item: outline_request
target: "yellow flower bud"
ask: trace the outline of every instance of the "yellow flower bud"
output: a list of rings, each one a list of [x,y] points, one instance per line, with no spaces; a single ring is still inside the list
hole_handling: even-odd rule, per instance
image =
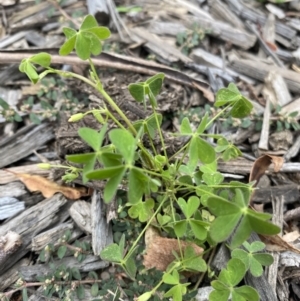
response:
[[[38,167],[42,169],[46,169],[46,170],[51,168],[51,164],[47,163],[41,163],[37,165],[39,166]]]
[[[68,122],[76,122],[80,120],[84,117],[84,114],[82,113],[78,113],[73,115],[69,118]]]

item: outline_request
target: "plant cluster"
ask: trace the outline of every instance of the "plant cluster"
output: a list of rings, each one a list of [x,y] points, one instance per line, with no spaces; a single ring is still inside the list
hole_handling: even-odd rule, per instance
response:
[[[271,111],[272,115],[270,119],[270,128],[275,131],[279,132],[285,130],[291,130],[298,131],[300,128],[298,121],[298,112],[285,113],[282,111],[282,107],[278,105],[275,107],[271,107]],[[237,128],[242,128],[246,129],[253,125],[256,131],[260,132],[262,128],[263,116],[259,115],[252,111],[249,115],[243,118],[235,118],[231,116],[227,116],[224,118],[218,118],[217,122],[220,124],[220,129]],[[204,105],[204,110],[200,107],[191,108],[188,110],[183,110],[179,111],[178,116],[180,121],[185,117],[189,118],[193,123],[197,123],[203,118],[205,114],[208,114],[209,118],[212,118],[220,112],[220,109],[213,107],[208,104]]]
[[[103,249],[100,255],[102,259],[112,262],[123,269],[128,277],[134,282],[137,278],[137,267],[136,259],[142,237],[149,227],[153,226],[169,237],[177,239],[180,252],[174,252],[174,260],[153,285],[136,297],[138,301],[155,300],[162,290],[161,298],[171,298],[175,301],[181,301],[190,291],[190,283],[182,280],[182,272],[203,273],[210,269],[203,258],[199,257],[191,245],[183,249],[183,241],[193,242],[204,249],[204,253],[208,253],[219,243],[225,241],[231,236],[230,247],[233,251],[233,257],[218,276],[213,275],[212,285],[214,290],[210,295],[210,300],[228,300],[231,294],[233,300],[260,300],[256,290],[248,286],[238,286],[248,270],[256,275],[262,272],[258,265],[271,263],[271,258],[254,253],[262,249],[262,245],[253,244],[249,246],[245,242],[253,231],[265,235],[275,235],[281,230],[270,222],[271,214],[257,212],[248,207],[254,183],[227,182],[217,168],[218,159],[229,160],[242,154],[236,147],[220,135],[207,134],[207,130],[220,117],[244,118],[249,115],[252,109],[252,103],[241,94],[233,83],[217,92],[215,106],[221,110],[211,119],[207,113],[201,118],[197,127],[193,129],[188,118],[182,118],[179,132],[175,136],[184,138],[185,144],[172,156],[168,155],[161,128],[162,117],[157,111],[157,97],[163,84],[164,74],[158,74],[145,81],[129,85],[129,90],[133,98],[138,102],[150,104],[153,112],[147,119],[131,122],[104,89],[93,64],[91,55],[97,55],[102,51],[101,41],[108,38],[110,33],[107,28],[99,27],[94,17],[89,15],[84,20],[78,32],[71,28],[62,29],[67,39],[60,49],[60,55],[67,55],[74,49],[80,58],[90,63],[90,77],[87,78],[72,72],[57,70],[50,67],[51,57],[48,53],[41,53],[22,61],[20,68],[35,83],[52,73],[81,80],[97,90],[104,98],[112,111],[106,105],[90,111],[73,115],[69,121],[76,122],[91,113],[102,126],[100,131],[87,128],[79,128],[79,135],[93,150],[89,153],[70,155],[66,157],[67,161],[83,166],[79,171],[84,184],[91,179],[105,181],[103,196],[105,202],[109,203],[114,199],[121,185],[128,187],[124,205],[120,208],[120,212],[126,209],[128,215],[131,219],[140,221],[143,227],[134,242],[127,244],[124,234],[112,244]],[[112,120],[116,128],[108,131],[107,120]],[[159,136],[162,151],[158,150],[154,142]],[[207,142],[207,138],[214,138],[216,147]],[[41,66],[46,70],[38,74],[36,66]],[[149,141],[150,149],[144,146],[144,140]],[[104,144],[104,139],[108,135],[109,144]],[[246,250],[237,250],[243,243]]]
[[[27,99],[23,100],[19,110],[20,114],[5,101],[0,98],[0,114],[8,121],[15,121],[20,122],[23,120],[22,115],[28,115],[31,122],[35,124],[39,124],[44,120],[56,120],[59,116],[59,112],[69,112],[73,114],[84,109],[82,108],[88,104],[88,99],[87,95],[79,90],[76,91],[76,97],[65,81],[64,81],[54,76],[42,79],[40,83],[40,88],[36,96],[29,96]]]
[[[199,29],[197,25],[194,25],[192,30],[188,30],[181,32],[178,33],[176,42],[180,49],[183,54],[188,55],[193,49],[194,48],[199,45],[199,44],[204,38],[206,33],[203,29]]]

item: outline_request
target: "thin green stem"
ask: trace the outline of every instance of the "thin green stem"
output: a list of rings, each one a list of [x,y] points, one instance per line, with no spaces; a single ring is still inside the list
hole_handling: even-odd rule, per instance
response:
[[[157,155],[156,149],[153,143],[153,141],[149,133],[150,132],[147,132],[149,139],[150,144],[153,152],[155,156],[156,155]]]
[[[232,105],[230,104],[228,105],[215,115],[206,125],[205,129],[209,127],[215,120],[219,118],[219,116],[220,116]]]
[[[87,59],[89,60],[89,63],[91,67],[92,71],[96,81],[100,88],[101,87],[103,90],[102,84],[97,72],[96,73],[96,69],[91,59],[92,58]]]
[[[209,127],[214,121],[228,109],[231,105],[228,105],[223,109],[210,120],[206,125],[205,129]],[[179,154],[183,152],[182,151],[185,149],[188,149],[189,144],[190,140],[189,140],[184,146],[173,155],[170,157],[170,161]],[[181,164],[186,154],[186,150],[184,154],[182,157]],[[204,133],[203,136],[206,136]]]
[[[118,125],[119,128],[123,129],[127,130],[126,129],[116,118],[108,109],[107,112],[106,112],[110,118],[114,121],[116,125]]]
[[[134,168],[135,168],[139,170],[144,173],[146,173],[153,176],[166,179],[166,180],[170,180],[170,177],[162,175],[161,173],[157,173],[153,171],[146,169],[140,168],[135,166]]]
[[[119,107],[113,100],[106,92],[103,88],[103,87],[97,73],[94,65],[91,59],[89,57],[89,62],[96,80],[97,82],[97,89],[111,106],[119,115],[122,118],[134,135],[138,134],[132,124],[123,112]]]
[[[171,161],[179,154],[180,154],[186,149],[188,149],[189,144],[189,140],[184,146],[179,149],[176,153],[172,155],[169,159]]]
[[[137,133],[136,129],[135,129],[130,121],[122,111],[112,99],[106,92],[104,89],[98,89],[98,90],[106,100],[111,106],[119,115],[124,121],[127,125],[131,131],[136,137]]]
[[[179,162],[176,167],[176,171],[178,172],[178,170],[187,154],[188,150],[189,152],[189,147],[191,139],[190,139],[185,146],[184,152],[179,161]]]
[[[110,105],[119,115],[124,121],[128,126],[133,134],[136,135],[137,133],[135,129],[130,121],[113,100],[106,92],[102,87],[101,82],[95,83],[92,81],[76,73],[63,71],[52,69],[53,72],[65,77],[73,77],[81,80],[97,90],[98,92],[102,94],[102,95]]]
[[[135,248],[138,242],[144,234],[146,230],[150,225],[155,216],[157,215],[166,200],[167,200],[168,196],[165,196],[165,197],[161,202],[154,213],[151,217],[146,225],[133,244],[127,254],[124,258],[123,260],[126,262],[130,257],[134,251]]]
[[[158,119],[157,113],[151,101],[152,107],[152,108],[154,115],[156,123],[157,128],[161,142],[162,147],[163,149],[164,155],[166,159],[167,164],[169,167],[169,161],[168,156],[166,150],[164,139],[162,133]],[[150,93],[148,96],[150,100]],[[155,98],[154,95],[153,98]],[[156,103],[156,100],[155,101]]]

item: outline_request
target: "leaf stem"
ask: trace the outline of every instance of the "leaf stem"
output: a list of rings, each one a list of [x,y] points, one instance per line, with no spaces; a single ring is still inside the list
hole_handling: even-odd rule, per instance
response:
[[[144,234],[146,230],[150,225],[155,216],[157,215],[166,200],[167,200],[168,196],[166,195],[159,205],[156,210],[152,216],[149,220],[144,228],[135,241],[126,255],[123,260],[124,260],[125,263],[130,257],[135,249],[136,246],[138,242]]]

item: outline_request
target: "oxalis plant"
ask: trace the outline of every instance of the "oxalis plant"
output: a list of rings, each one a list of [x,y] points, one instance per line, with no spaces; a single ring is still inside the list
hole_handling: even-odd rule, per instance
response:
[[[99,27],[94,17],[87,15],[78,31],[67,27],[63,29],[66,39],[59,52],[63,56],[68,55],[74,50],[80,59],[87,60],[90,66],[90,74],[89,78],[70,72],[50,68],[51,56],[46,53],[40,53],[23,60],[20,65],[20,71],[25,73],[34,84],[50,73],[79,79],[92,87],[100,93],[106,101],[106,105],[90,111],[73,115],[69,121],[76,122],[88,114],[92,114],[102,126],[100,131],[85,127],[79,129],[78,134],[93,150],[89,153],[70,155],[65,158],[71,163],[81,164],[81,168],[67,167],[65,179],[70,181],[81,175],[83,184],[90,180],[100,180],[105,181],[103,196],[105,203],[112,202],[121,183],[127,187],[127,206],[129,216],[142,222],[145,226],[133,244],[128,246],[125,241],[125,237],[103,249],[100,255],[102,259],[120,265],[131,279],[135,278],[137,270],[135,260],[138,242],[142,239],[147,228],[154,226],[167,236],[177,238],[180,247],[183,240],[195,243],[203,248],[206,254],[219,243],[231,238],[229,247],[232,251],[232,258],[218,276],[211,272],[213,290],[209,297],[210,301],[237,300],[257,301],[259,297],[255,289],[246,285],[239,286],[248,270],[256,277],[262,274],[262,265],[272,264],[272,256],[262,253],[264,245],[258,241],[250,245],[246,241],[252,232],[264,235],[275,235],[281,230],[270,222],[271,215],[255,211],[249,208],[249,200],[254,189],[252,183],[248,184],[236,181],[227,182],[217,168],[217,162],[221,159],[227,161],[241,155],[241,151],[222,135],[208,134],[207,130],[220,117],[244,118],[251,113],[252,103],[242,95],[234,84],[219,90],[216,96],[215,107],[221,108],[220,112],[210,120],[206,114],[194,130],[188,118],[182,118],[179,133],[173,134],[187,142],[172,156],[168,155],[161,129],[162,115],[157,112],[157,97],[163,84],[164,74],[159,73],[142,82],[130,84],[128,88],[133,98],[138,102],[151,106],[153,115],[133,123],[105,91],[90,56],[101,54],[101,41],[110,37],[110,31],[104,27]],[[190,289],[190,283],[183,283],[181,274],[184,270],[195,273],[204,272],[210,269],[202,258],[196,255],[194,250],[190,245],[179,254],[173,253],[176,259],[169,266],[156,286],[137,298],[138,301],[144,301],[157,296],[156,292],[163,285],[170,288],[164,292],[164,297],[180,301]],[[159,137],[162,151],[158,151],[153,140]],[[116,127],[108,132],[108,121],[113,122]],[[104,138],[108,134],[110,144],[103,145]],[[206,138],[214,138],[215,147],[208,142]],[[146,148],[143,142],[147,140],[150,147]]]

